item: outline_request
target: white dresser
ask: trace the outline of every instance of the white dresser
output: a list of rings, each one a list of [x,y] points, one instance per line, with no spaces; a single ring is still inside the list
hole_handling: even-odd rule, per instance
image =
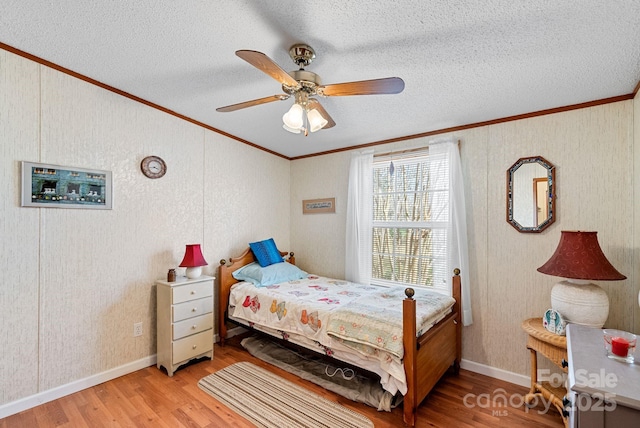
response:
[[[570,398],[567,402],[567,407],[571,406],[570,428],[636,428],[640,426],[640,366],[636,349],[636,363],[626,363],[608,358],[605,351],[602,330],[575,324],[567,324],[567,331]]]
[[[214,277],[203,275],[196,279],[188,279],[184,277],[177,277],[176,282],[157,280],[157,367],[165,367],[169,376],[173,376],[174,372],[182,365],[193,359],[207,356],[213,359],[213,335],[214,327],[213,306],[213,285]]]

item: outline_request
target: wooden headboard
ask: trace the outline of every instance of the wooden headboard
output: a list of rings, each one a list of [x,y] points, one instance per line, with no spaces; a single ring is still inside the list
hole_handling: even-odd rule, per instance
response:
[[[226,337],[227,329],[226,323],[230,289],[232,285],[238,282],[232,275],[234,271],[242,267],[255,261],[254,255],[250,248],[248,247],[240,256],[230,258],[228,262],[224,259],[220,260],[220,264],[218,268],[219,287],[218,294],[218,319],[220,344],[224,346],[224,341]],[[281,255],[285,258],[285,261],[295,265],[295,258],[293,252],[287,252],[279,251]]]

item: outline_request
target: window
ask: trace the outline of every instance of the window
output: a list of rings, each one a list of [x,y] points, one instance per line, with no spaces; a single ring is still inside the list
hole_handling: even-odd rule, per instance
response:
[[[431,141],[428,149],[407,153],[400,160],[395,153],[392,158],[375,157],[372,149],[352,153],[350,165],[345,236],[345,279],[365,284],[398,285],[428,288],[449,294],[453,267],[461,270],[463,326],[472,324],[471,302],[469,278],[469,265],[464,187],[458,142],[450,140]]]
[[[371,282],[379,284],[399,284],[411,286],[422,286],[446,289],[448,272],[448,230],[450,219],[449,161],[445,154],[430,154],[423,152],[412,154],[400,159],[394,158],[373,159],[373,198],[372,263]]]

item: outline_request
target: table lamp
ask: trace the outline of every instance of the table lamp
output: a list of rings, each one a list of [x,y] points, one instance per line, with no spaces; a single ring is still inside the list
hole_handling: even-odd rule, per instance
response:
[[[606,258],[599,245],[597,238],[597,232],[571,231],[562,231],[560,241],[557,248],[551,258],[542,266],[537,269],[540,273],[561,277],[567,279],[554,285],[551,291],[551,302],[552,308],[560,313],[567,322],[586,325],[599,328],[603,326],[607,319],[609,311],[609,302],[606,292],[599,286],[590,282],[591,280],[605,281],[623,280],[627,278],[616,270]]]
[[[202,266],[208,265],[201,252],[200,244],[187,244],[185,254],[183,259],[179,266],[180,267],[187,267],[185,274],[187,278],[192,279],[199,278],[202,273]]]

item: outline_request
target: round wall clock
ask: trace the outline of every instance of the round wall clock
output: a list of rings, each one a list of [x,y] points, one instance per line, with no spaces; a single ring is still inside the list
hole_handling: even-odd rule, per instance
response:
[[[167,168],[165,163],[163,159],[157,156],[146,156],[141,162],[141,169],[144,175],[150,178],[155,179],[160,178],[165,175]]]

